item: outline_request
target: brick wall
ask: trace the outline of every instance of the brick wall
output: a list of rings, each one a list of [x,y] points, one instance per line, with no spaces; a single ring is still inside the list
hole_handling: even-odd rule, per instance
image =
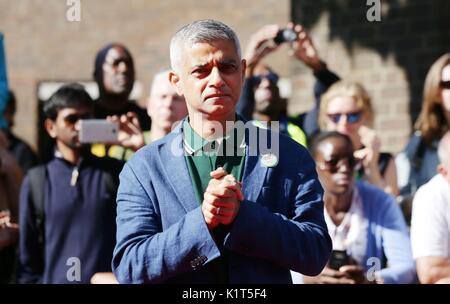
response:
[[[367,6],[365,0],[251,0],[247,1],[229,0],[163,0],[99,0],[91,1],[81,0],[81,22],[67,22],[66,17],[67,6],[65,0],[0,0],[0,29],[5,35],[9,78],[11,86],[16,92],[19,101],[15,132],[36,146],[37,101],[36,96],[37,84],[42,81],[56,81],[91,80],[94,56],[99,48],[109,42],[118,41],[128,46],[135,58],[138,79],[142,84],[145,95],[153,75],[159,70],[169,65],[168,44],[172,34],[182,25],[193,20],[205,18],[216,18],[230,25],[238,34],[244,47],[250,35],[262,26],[271,23],[285,24],[291,19],[303,24],[309,29],[322,57],[328,62],[329,66],[343,77],[362,81],[372,95],[377,114],[375,126],[380,132],[384,146],[388,151],[397,152],[404,146],[411,130],[411,123],[420,108],[423,80],[430,64],[441,54],[450,49],[450,0],[382,0],[382,22],[368,22],[366,18]],[[282,77],[291,80],[292,97],[289,106],[291,112],[305,111],[312,106],[312,91],[313,79],[309,70],[300,63],[287,55],[287,47],[283,46],[279,51],[267,57],[267,61]],[[141,97],[139,102],[143,103],[145,96]]]
[[[11,86],[17,94],[18,106],[15,131],[36,147],[37,100],[36,95],[37,85],[41,81],[91,80],[94,57],[98,49],[109,42],[118,41],[127,45],[135,58],[138,80],[144,85],[144,93],[147,93],[153,75],[161,69],[169,66],[168,46],[171,37],[178,28],[193,20],[208,18],[218,19],[228,24],[236,31],[244,46],[250,35],[264,24],[271,23],[286,24],[290,17],[290,4],[288,0],[253,0],[249,1],[229,0],[210,0],[206,1],[192,0],[163,0],[97,0],[93,1],[81,0],[81,22],[67,22],[66,17],[67,6],[65,0],[0,0],[0,31],[4,32],[7,55],[8,71]],[[288,61],[286,55],[279,58],[275,55],[270,60],[280,70],[288,72]],[[144,101],[143,95],[139,102]]]
[[[381,0],[381,22],[369,22],[365,16],[369,7],[364,0],[306,0],[298,1],[292,0],[292,17],[296,22],[303,23],[309,30],[322,56],[331,68],[344,78],[360,81],[368,90],[372,97],[376,113],[375,127],[379,131],[385,149],[392,152],[397,152],[402,149],[408,140],[412,125],[420,110],[424,78],[430,66],[441,54],[450,51],[450,0]],[[309,71],[300,63],[293,61],[291,71],[293,83],[293,97],[290,106],[291,111],[302,111],[311,107],[313,95],[310,88],[314,80]]]

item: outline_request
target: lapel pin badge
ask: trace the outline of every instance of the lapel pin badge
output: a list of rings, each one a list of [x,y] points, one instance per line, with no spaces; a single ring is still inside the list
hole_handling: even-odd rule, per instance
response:
[[[275,154],[269,153],[267,154],[262,155],[261,160],[261,162],[262,166],[272,168],[270,167],[275,167],[278,163],[278,158]]]

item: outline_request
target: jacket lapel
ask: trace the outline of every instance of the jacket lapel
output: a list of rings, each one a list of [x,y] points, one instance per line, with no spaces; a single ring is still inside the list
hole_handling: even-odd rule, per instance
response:
[[[172,138],[159,147],[159,154],[161,162],[161,166],[166,174],[167,178],[179,201],[187,213],[199,206],[194,191],[193,185],[187,166],[184,155],[182,129],[180,123],[171,135]]]
[[[253,136],[263,136],[258,132],[262,130],[250,124],[246,124],[250,131],[246,135],[246,158],[244,167],[243,182],[243,192],[245,199],[255,203],[260,193],[264,183],[268,168],[261,164],[261,157],[260,152],[258,146],[258,140],[252,140],[248,137]],[[264,131],[261,133],[265,133]]]
[[[193,184],[187,166],[184,155],[182,127],[181,129],[181,122],[171,134],[172,138],[159,147],[159,154],[162,166],[169,182],[183,208],[188,212],[198,207],[198,203],[194,191]],[[243,178],[243,193],[246,200],[256,202],[264,183],[268,168],[261,164],[261,157],[258,145],[258,141],[250,140],[248,135],[257,136],[265,136],[267,131],[259,129],[263,134],[258,133],[257,128],[252,125],[248,129],[252,129],[246,136],[246,151]],[[248,127],[250,124],[246,124]]]

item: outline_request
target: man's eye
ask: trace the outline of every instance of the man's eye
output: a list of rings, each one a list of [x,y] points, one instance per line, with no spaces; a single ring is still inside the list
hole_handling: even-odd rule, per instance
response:
[[[338,164],[339,160],[337,159],[330,159],[332,160],[328,160],[327,162],[329,165],[336,166]]]
[[[232,73],[236,71],[237,70],[237,66],[230,64],[228,65],[224,65],[219,69],[224,73]]]
[[[198,68],[196,69],[191,73],[196,74],[203,74],[207,72],[207,69],[205,68]]]

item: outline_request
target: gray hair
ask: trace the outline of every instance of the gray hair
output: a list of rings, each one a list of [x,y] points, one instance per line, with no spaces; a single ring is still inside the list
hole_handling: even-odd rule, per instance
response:
[[[178,72],[181,55],[184,47],[190,47],[196,43],[211,43],[220,40],[229,40],[233,42],[239,58],[242,58],[239,39],[233,30],[222,22],[210,19],[199,20],[186,25],[176,32],[170,43],[170,58],[172,69]]]
[[[440,141],[438,147],[438,155],[440,162],[441,163],[446,164],[446,163],[449,159],[448,155],[450,152],[450,131],[449,131],[447,132],[446,132]]]

